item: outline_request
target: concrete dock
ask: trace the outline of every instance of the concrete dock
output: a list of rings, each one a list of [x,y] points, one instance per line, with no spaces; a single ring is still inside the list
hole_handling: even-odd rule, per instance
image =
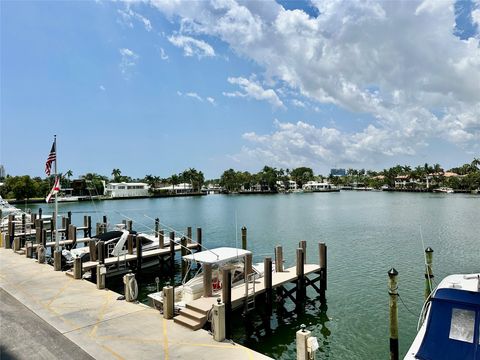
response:
[[[107,290],[97,290],[96,285],[85,280],[75,280],[61,272],[55,272],[52,267],[14,253],[11,250],[0,248],[0,287],[6,292],[25,306],[24,311],[20,311],[13,321],[20,322],[28,315],[24,313],[30,311],[55,329],[65,338],[72,342],[71,351],[76,351],[74,344],[79,348],[79,358],[87,358],[87,354],[96,359],[206,359],[210,360],[271,359],[240,345],[229,342],[215,342],[210,334],[204,330],[192,331],[169,320],[165,320],[158,311],[141,304],[128,303],[122,300],[117,300],[120,294]],[[18,334],[18,344],[37,346],[48,343],[48,339],[39,339],[37,334],[34,338],[24,334]],[[12,319],[1,312],[1,324]],[[7,295],[1,296],[1,307],[5,306]],[[63,359],[61,353],[51,355]],[[2,324],[2,340],[4,328]]]

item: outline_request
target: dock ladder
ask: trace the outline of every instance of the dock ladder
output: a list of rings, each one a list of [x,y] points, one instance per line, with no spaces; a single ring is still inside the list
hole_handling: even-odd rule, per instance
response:
[[[255,308],[255,273],[250,273],[252,274],[247,275],[247,280],[245,283],[245,312],[247,313]]]

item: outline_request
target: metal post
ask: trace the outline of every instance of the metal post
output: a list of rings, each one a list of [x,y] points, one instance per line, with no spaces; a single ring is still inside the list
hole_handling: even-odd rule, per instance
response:
[[[399,358],[398,328],[398,314],[397,303],[398,293],[397,278],[398,272],[393,268],[388,272],[389,280],[389,293],[390,299],[389,304],[390,326],[390,360],[398,360]]]

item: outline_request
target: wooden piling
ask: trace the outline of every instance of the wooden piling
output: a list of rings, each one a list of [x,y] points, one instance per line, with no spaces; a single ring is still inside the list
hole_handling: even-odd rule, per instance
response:
[[[35,233],[36,243],[38,244],[42,243],[43,224],[43,221],[39,220],[41,219],[36,219],[35,222]]]
[[[127,238],[127,250],[129,255],[132,255],[133,253],[133,235],[131,234],[129,234]]]
[[[77,227],[74,225],[70,224],[68,230],[68,239],[71,240],[72,240],[71,248],[75,248],[77,243]]]
[[[432,286],[433,279],[434,277],[432,268],[433,264],[433,250],[430,246],[425,249],[425,301],[429,297],[433,289]]]
[[[307,241],[303,240],[302,239],[299,243],[299,248],[302,248],[303,250],[303,255],[306,260],[307,256]]]
[[[211,297],[212,295],[212,265],[207,263],[206,262],[203,266],[203,296],[206,297]]]
[[[45,263],[45,248],[41,243],[37,248],[37,257],[38,263],[42,264]]]
[[[46,229],[43,229],[41,239],[41,243],[43,246],[45,251],[46,247],[47,239],[47,234],[48,234]]]
[[[21,243],[21,247],[25,245],[26,239],[26,215],[24,212],[21,217],[22,225],[22,232]]]
[[[160,221],[158,217],[156,218],[155,219],[155,225],[154,223],[155,229],[154,235],[157,239],[159,237]]]
[[[26,257],[29,258],[33,258],[33,243],[30,241],[26,241],[25,243],[26,253]]]
[[[82,262],[80,257],[75,257],[74,260],[73,272],[74,274],[74,279],[81,279],[82,277]]]
[[[142,237],[138,236],[135,236],[136,240],[136,268],[137,274],[141,272],[142,264]]]
[[[96,235],[100,235],[102,232],[101,223],[97,222],[96,225]]]
[[[389,295],[390,299],[389,303],[390,333],[390,360],[398,360],[399,358],[398,328],[398,312],[397,303],[398,293],[397,278],[398,272],[393,268],[388,272],[389,280],[388,284],[389,288]]]
[[[190,244],[192,243],[192,227],[187,227],[187,243]]]
[[[244,263],[245,268],[244,273],[245,271],[245,277],[246,277],[253,272],[253,257],[252,253],[248,253],[245,257],[245,265]]]
[[[42,219],[42,208],[39,208],[38,211],[38,218],[41,219]]]
[[[133,227],[133,221],[131,220],[127,220],[127,224],[126,224],[127,226],[126,227],[128,231],[132,231]]]
[[[160,230],[159,233],[159,248],[162,249],[164,248],[164,230]]]
[[[106,286],[106,268],[104,264],[102,263],[103,264],[98,264],[96,268],[96,279],[97,289],[104,289]]]
[[[278,272],[283,272],[283,250],[282,246],[279,245],[275,247],[275,271]]]
[[[298,305],[303,301],[304,295],[305,284],[304,273],[304,263],[305,259],[303,251],[303,248],[297,248],[296,253],[296,264],[297,286],[297,297],[296,295],[297,305]]]
[[[105,215],[103,215],[103,224],[107,224],[108,223],[107,220],[107,216]]]
[[[186,237],[182,237],[181,240],[181,255],[183,259],[183,256],[187,255],[187,239]],[[182,279],[184,279],[187,274],[188,266],[188,262],[182,260],[181,258],[181,265],[182,275]]]
[[[203,251],[202,250],[202,228],[197,228],[197,242],[199,246],[197,248],[197,252]]]
[[[170,269],[172,281],[172,285],[174,285],[175,264],[175,241],[174,243],[175,236],[175,232],[170,232],[169,252],[170,256]]]
[[[13,221],[14,221],[14,215],[9,215],[8,218],[8,237],[5,242],[5,248],[9,249],[12,248],[14,240],[15,234],[15,225]]]
[[[242,244],[242,248],[243,250],[247,250],[247,229],[244,225],[241,229]]]
[[[97,260],[97,256],[98,252],[97,253],[97,248],[95,240],[91,239],[88,244],[89,248],[90,259],[91,261],[95,261]]]
[[[104,252],[105,248],[104,241],[101,240],[97,242],[97,257],[99,264],[104,264],[105,257],[105,253]]]
[[[222,269],[222,300],[225,305],[225,321],[226,327],[225,331],[226,335],[226,338],[231,338],[232,311],[231,292],[231,273],[230,269]]]
[[[266,311],[268,315],[272,314],[273,295],[272,284],[272,261],[271,257],[266,257],[264,260],[264,283],[266,295]]]
[[[327,247],[325,243],[319,243],[319,255],[320,277],[320,295],[321,301],[325,301],[325,292],[327,289]]]

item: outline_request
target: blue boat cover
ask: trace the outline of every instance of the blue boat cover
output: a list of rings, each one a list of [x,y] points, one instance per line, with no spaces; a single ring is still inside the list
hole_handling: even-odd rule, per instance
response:
[[[473,360],[480,360],[480,345],[479,341],[480,331],[480,292],[471,292],[458,289],[448,288],[446,289],[438,289],[431,301],[431,307],[425,335],[416,356],[417,359],[428,360],[452,359]],[[461,329],[462,336],[458,336],[458,331],[452,330],[459,323],[453,319],[457,314],[464,326]],[[457,336],[465,338],[463,340],[453,339]],[[468,319],[465,320],[465,313]]]

